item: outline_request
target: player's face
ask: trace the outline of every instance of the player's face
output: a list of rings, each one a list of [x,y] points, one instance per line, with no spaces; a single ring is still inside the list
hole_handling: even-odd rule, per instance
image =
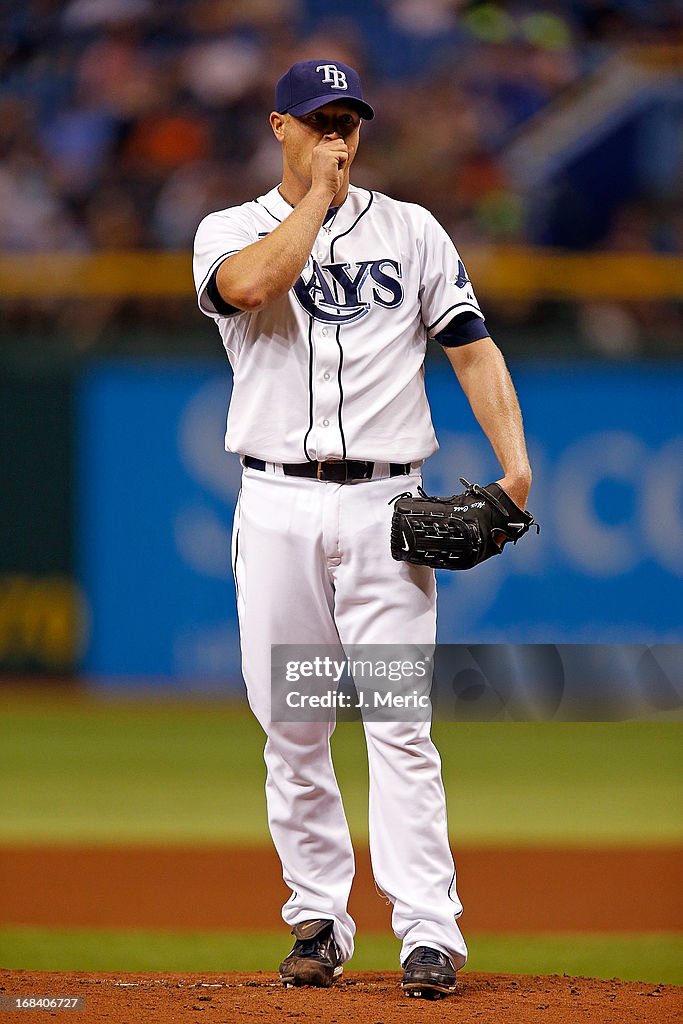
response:
[[[338,137],[347,140],[355,135],[357,139],[361,118],[357,111],[341,102],[335,101],[310,113],[298,118],[292,118],[310,133],[317,136],[316,143],[323,137]]]
[[[299,118],[291,115],[284,115],[282,139],[284,161],[289,170],[303,183],[310,185],[312,151],[323,138],[342,139],[348,147],[349,158],[345,168],[346,177],[358,149],[361,118],[357,110],[352,106],[341,101],[335,101]]]

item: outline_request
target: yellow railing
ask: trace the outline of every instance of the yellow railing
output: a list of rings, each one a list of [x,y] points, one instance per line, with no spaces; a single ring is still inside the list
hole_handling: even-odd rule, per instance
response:
[[[543,299],[570,300],[679,300],[683,298],[683,257],[643,253],[606,253],[576,254],[563,251],[509,246],[473,248],[463,254],[479,298],[508,301]],[[193,293],[190,254],[186,252],[108,252],[87,254],[59,253],[0,253],[0,300],[51,298],[140,298],[189,297]]]
[[[468,267],[477,292],[494,299],[618,300],[617,301],[683,299],[683,257],[644,253],[622,253],[600,252],[585,254],[520,247],[497,247],[490,250],[473,251],[468,259]]]

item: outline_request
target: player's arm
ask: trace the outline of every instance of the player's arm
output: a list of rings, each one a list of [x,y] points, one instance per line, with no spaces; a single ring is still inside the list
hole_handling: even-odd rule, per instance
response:
[[[468,344],[444,348],[476,418],[495,452],[504,474],[499,483],[521,509],[525,508],[532,477],[526,446],[521,412],[514,387],[502,353],[489,336]]]
[[[258,311],[289,291],[301,273],[310,255],[317,236],[331,202],[341,187],[343,169],[348,159],[348,149],[344,140],[323,138],[312,152],[312,182],[310,188],[287,218],[266,237],[246,247],[223,262],[216,276],[216,284],[221,298],[229,305],[248,312]]]

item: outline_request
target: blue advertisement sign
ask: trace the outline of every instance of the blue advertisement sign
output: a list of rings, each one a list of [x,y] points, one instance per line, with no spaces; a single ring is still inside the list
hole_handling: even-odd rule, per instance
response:
[[[524,415],[534,473],[529,505],[543,529],[470,572],[439,572],[438,639],[443,643],[680,643],[683,638],[681,587],[683,568],[683,369],[677,367],[549,365],[512,368]],[[79,402],[80,470],[79,474],[80,572],[90,608],[90,637],[82,672],[105,685],[171,685],[204,690],[240,687],[239,645],[230,559],[230,527],[242,471],[237,457],[223,452],[223,437],[230,386],[229,367],[189,363],[105,364],[89,372],[82,382]],[[459,476],[486,484],[501,473],[449,367],[428,366],[427,387],[441,449],[424,466],[425,489],[446,495],[460,490]]]
[[[677,643],[683,638],[683,374],[681,367],[551,365],[512,369],[523,412],[534,477],[528,506],[542,527],[540,536],[526,535],[516,549],[508,546],[503,554],[466,573],[439,572],[439,638],[441,642],[585,643]],[[486,482],[499,476],[499,467],[459,388],[447,374],[431,374],[426,381],[441,447],[426,465],[424,474],[427,490],[447,494],[456,490],[459,476]]]
[[[82,382],[79,401],[80,467],[79,479],[80,573],[90,606],[90,636],[82,671],[96,683],[166,685],[173,680],[205,689],[240,680],[239,648],[230,556],[231,517],[240,484],[241,468],[239,460],[224,453],[223,439],[230,386],[229,366],[217,373],[215,362],[209,365],[152,363],[104,365],[89,372]]]

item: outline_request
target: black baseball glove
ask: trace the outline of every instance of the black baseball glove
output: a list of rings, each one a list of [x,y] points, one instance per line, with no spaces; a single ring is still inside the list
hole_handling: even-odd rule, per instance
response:
[[[460,482],[468,489],[463,493],[449,497],[431,497],[419,486],[417,497],[407,492],[392,500],[394,507],[391,528],[391,551],[394,559],[437,568],[456,569],[469,569],[492,556],[500,554],[506,541],[515,542],[533,526],[540,532],[540,528],[531,514],[520,509],[497,483],[491,483],[484,487],[468,483],[463,477]]]

